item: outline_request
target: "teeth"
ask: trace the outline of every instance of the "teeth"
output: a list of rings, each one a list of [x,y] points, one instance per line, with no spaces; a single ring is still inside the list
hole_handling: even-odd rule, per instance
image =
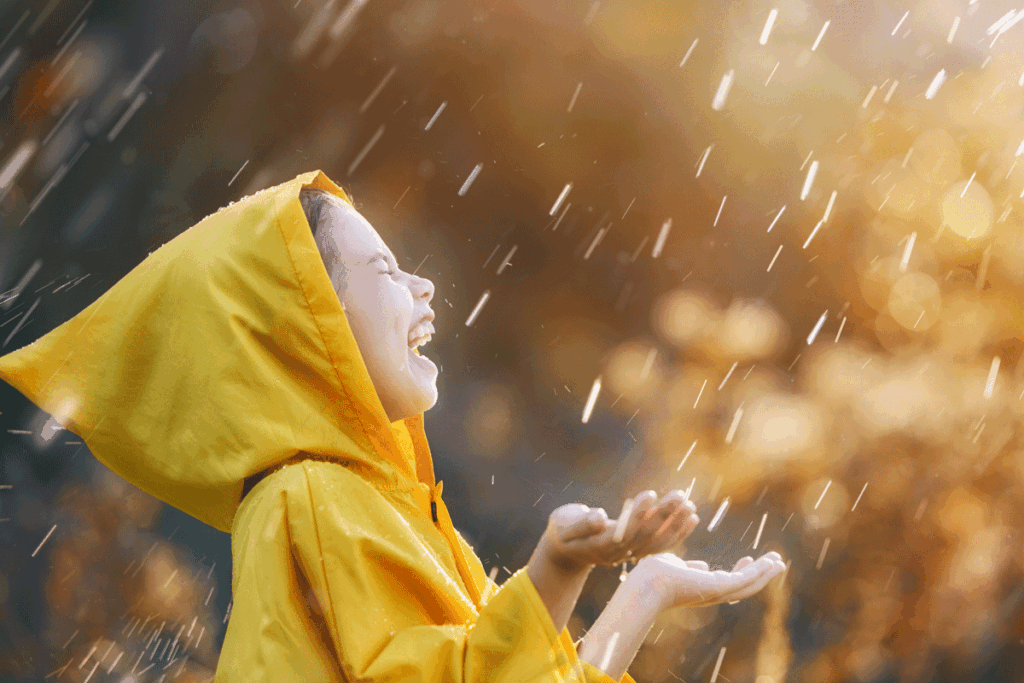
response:
[[[428,322],[426,323],[422,323],[416,326],[410,331],[408,340],[411,348],[426,343],[434,332],[435,331],[432,324]]]
[[[414,349],[429,342],[431,339],[431,334],[427,334],[416,338],[410,342],[410,348]]]

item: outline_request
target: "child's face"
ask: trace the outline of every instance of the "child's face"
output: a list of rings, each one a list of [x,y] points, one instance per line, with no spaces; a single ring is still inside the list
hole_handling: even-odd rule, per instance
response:
[[[429,280],[400,270],[390,250],[367,220],[348,203],[340,200],[329,204],[321,214],[322,222],[316,241],[332,284],[346,312],[348,321],[378,395],[389,418],[392,422],[424,412],[433,406],[437,399],[436,381],[438,370],[434,363],[412,350],[432,337],[434,313],[429,305],[435,288]]]

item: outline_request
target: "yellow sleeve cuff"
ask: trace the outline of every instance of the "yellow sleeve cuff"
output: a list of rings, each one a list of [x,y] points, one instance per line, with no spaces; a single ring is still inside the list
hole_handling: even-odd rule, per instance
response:
[[[527,567],[523,567],[507,581],[511,583],[519,583],[522,587],[523,592],[534,611],[537,619],[541,624],[545,634],[553,648],[559,648],[562,642],[547,607],[529,576]]]
[[[586,661],[580,660],[584,671],[586,683],[615,683],[614,679],[609,676],[598,668]],[[634,679],[626,672],[619,683],[635,683]]]
[[[556,633],[555,626],[546,606],[529,577],[524,567],[508,580],[516,579],[523,588],[523,592],[536,613],[537,621],[541,623],[545,634],[559,654],[557,661],[559,665],[559,671],[567,681],[580,681],[580,672],[582,672],[583,679],[581,683],[617,683],[617,682],[600,669],[585,661],[579,659],[577,651],[567,628],[562,630],[561,634]],[[619,683],[635,683],[634,679],[626,672]]]
[[[568,681],[580,681],[582,676],[582,683],[616,683],[610,676],[588,662],[579,659],[576,647],[567,628],[559,635],[559,642],[561,649],[566,655],[568,659],[568,665],[565,670],[564,674]],[[619,683],[636,683],[627,672]],[[548,614],[548,620],[554,630],[554,625]]]

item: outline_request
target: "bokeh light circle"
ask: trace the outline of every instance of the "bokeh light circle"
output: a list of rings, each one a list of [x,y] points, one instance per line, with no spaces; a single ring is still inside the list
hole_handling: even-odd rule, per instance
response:
[[[938,284],[933,278],[922,273],[910,273],[897,281],[891,289],[887,307],[889,314],[905,329],[919,331],[927,330],[938,321],[941,308],[941,292]]]
[[[941,205],[943,224],[965,239],[975,239],[985,236],[991,230],[993,219],[993,203],[988,193],[982,185],[976,181],[967,180],[954,183],[945,193]]]
[[[712,325],[718,322],[720,314],[715,304],[706,297],[698,293],[684,290],[677,290],[668,293],[659,299],[654,308],[652,314],[654,327],[668,341],[678,346],[684,346],[698,341]]]

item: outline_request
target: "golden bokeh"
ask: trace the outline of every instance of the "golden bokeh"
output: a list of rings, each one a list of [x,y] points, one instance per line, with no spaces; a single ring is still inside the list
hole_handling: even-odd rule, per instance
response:
[[[771,357],[780,351],[788,338],[785,322],[774,309],[760,301],[749,301],[737,299],[724,311],[719,319],[714,335],[714,342],[708,345],[724,358],[740,362],[744,362]]]
[[[694,291],[682,290],[674,290],[660,297],[652,308],[652,323],[654,327],[667,342],[679,347],[697,343],[718,324],[721,314],[716,304],[706,296]]]
[[[632,404],[646,404],[660,396],[660,388],[664,371],[664,361],[660,356],[658,347],[638,341],[630,341],[615,347],[606,361],[602,377],[612,395],[625,397]]]
[[[980,183],[969,180],[955,182],[945,193],[942,199],[942,213],[943,225],[967,240],[978,239],[986,236],[992,228],[993,218],[993,203],[988,193]]]
[[[892,285],[887,305],[887,310],[894,320],[906,329],[914,331],[923,331],[928,329],[938,321],[942,300],[940,287],[934,279],[922,273],[909,273],[898,280]]]
[[[737,447],[759,468],[771,469],[785,466],[789,461],[802,459],[815,460],[821,457],[821,452],[827,433],[828,420],[823,410],[813,402],[785,394],[765,394],[744,405],[742,427],[737,437]]]
[[[938,190],[960,177],[961,173],[961,152],[954,138],[943,128],[932,128],[921,133],[914,141],[911,148],[907,153],[908,166],[918,177],[929,183]]]

